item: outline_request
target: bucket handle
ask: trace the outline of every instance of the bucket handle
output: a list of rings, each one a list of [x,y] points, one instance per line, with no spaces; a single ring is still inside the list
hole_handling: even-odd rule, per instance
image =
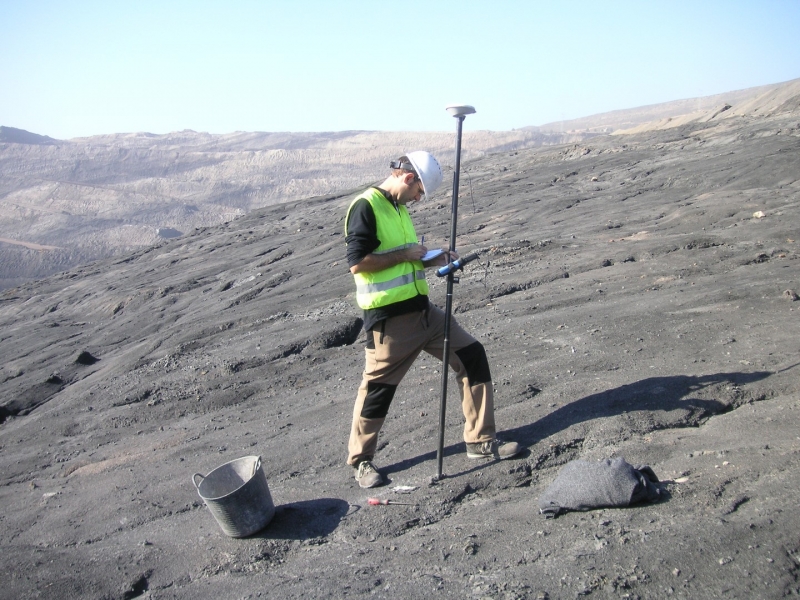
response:
[[[199,473],[195,473],[192,477],[192,481],[199,492],[199,487],[202,482],[206,477]],[[251,478],[256,474],[261,467],[261,459],[260,455],[254,463]],[[200,478],[200,483],[196,482],[198,477]]]

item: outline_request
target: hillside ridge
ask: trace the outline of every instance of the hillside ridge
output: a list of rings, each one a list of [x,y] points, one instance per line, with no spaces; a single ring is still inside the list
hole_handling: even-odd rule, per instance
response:
[[[381,179],[387,160],[413,148],[426,148],[436,155],[446,168],[446,178],[452,176],[453,132],[383,132],[357,131],[310,133],[244,132],[216,135],[188,130],[166,134],[119,133],[62,141],[4,126],[0,150],[0,290],[110,256],[116,256],[157,244],[164,238],[227,222],[261,207],[355,189]],[[800,80],[738,91],[728,94],[609,113],[563,123],[562,129],[547,126],[503,132],[465,130],[463,160],[468,161],[497,153],[564,144],[580,144],[605,133],[634,133],[674,127],[705,119],[765,117],[779,110],[790,110],[800,97]],[[449,191],[445,185],[436,198],[445,198]],[[729,98],[733,104],[718,105],[722,96]]]

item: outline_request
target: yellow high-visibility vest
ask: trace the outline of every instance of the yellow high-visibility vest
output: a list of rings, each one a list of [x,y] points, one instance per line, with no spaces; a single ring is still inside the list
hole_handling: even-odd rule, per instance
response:
[[[378,272],[354,274],[357,291],[357,303],[363,309],[379,308],[421,295],[428,295],[429,291],[422,262],[417,260],[404,262]],[[397,208],[377,189],[370,188],[355,198],[348,209],[345,224],[345,236],[351,211],[356,201],[366,199],[372,207],[376,219],[377,234],[380,244],[372,253],[381,254],[406,248],[418,243],[415,231],[406,207],[399,204]]]

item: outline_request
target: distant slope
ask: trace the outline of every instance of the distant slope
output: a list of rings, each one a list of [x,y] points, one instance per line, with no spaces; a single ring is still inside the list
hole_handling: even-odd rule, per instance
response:
[[[526,127],[525,130],[549,133],[561,132],[568,133],[610,133],[622,130],[627,130],[649,123],[656,123],[689,115],[701,116],[727,104],[741,107],[743,111],[752,112],[758,99],[771,94],[778,95],[786,93],[793,95],[800,84],[800,78],[786,82],[738,90],[705,97],[679,100],[634,108],[617,110],[569,120],[548,123],[540,126]]]
[[[45,276],[72,266],[159,243],[165,231],[187,232],[223,223],[260,207],[359,188],[384,177],[389,160],[413,149],[425,148],[435,153],[446,168],[452,163],[454,132],[425,133],[360,131],[311,133],[239,132],[222,135],[184,131],[161,135],[142,133],[102,135],[47,144],[45,136],[8,134],[16,141],[0,142],[0,236],[21,243],[60,247],[60,251],[36,251],[0,243],[0,288],[18,284],[20,280]],[[579,136],[518,131],[510,132],[469,131],[464,134],[465,161],[488,154],[583,139]],[[444,185],[438,194],[447,195],[449,186]]]
[[[187,130],[160,135],[149,133],[119,133],[60,141],[12,127],[0,127],[0,236],[14,243],[0,243],[0,290],[99,259],[159,244],[165,237],[223,223],[265,206],[356,190],[385,176],[388,160],[410,150],[423,148],[435,153],[446,169],[445,181],[450,181],[454,149],[454,132],[392,132],[354,131],[312,133],[240,132],[218,135]],[[800,79],[786,83],[608,113],[568,121],[504,132],[464,130],[464,163],[489,155],[549,145],[574,144],[608,133],[633,133],[741,116],[765,116],[776,112],[796,110],[800,101]],[[447,198],[451,187],[443,184],[433,200]]]
[[[613,134],[631,134],[677,127],[694,122],[705,123],[710,121],[749,116],[754,117],[764,117],[796,111],[800,104],[800,78],[777,86],[766,86],[727,95],[712,96],[714,102],[704,102],[698,105],[696,110],[678,115],[668,116],[641,123],[635,126],[616,130]]]
[[[35,145],[42,144],[53,144],[58,142],[55,139],[29,132],[25,130],[4,126],[0,126],[0,143],[31,144]]]

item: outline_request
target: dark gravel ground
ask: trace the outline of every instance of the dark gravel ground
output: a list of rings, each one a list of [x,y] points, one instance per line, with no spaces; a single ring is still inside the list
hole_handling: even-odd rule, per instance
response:
[[[493,598],[774,598],[800,594],[798,375],[800,140],[800,114],[791,112],[766,117],[742,117],[629,136],[597,138],[590,143],[494,155],[462,166],[458,249],[480,252],[455,289],[455,317],[485,344],[492,364],[500,434],[528,447],[517,460],[475,463],[465,457],[456,387],[450,385],[443,480],[434,483],[441,364],[421,356],[396,395],[375,461],[391,483],[367,494],[344,463],[351,411],[363,361],[359,314],[344,256],[342,221],[351,193],[261,209],[224,226],[204,229],[122,259],[99,262],[0,295],[0,504],[3,598],[254,598],[258,597]],[[567,461],[621,457],[633,464],[649,464],[660,478],[663,499],[653,505],[570,513],[548,521],[539,514],[537,499]],[[226,538],[200,499],[190,477],[244,455],[259,455],[278,511],[271,525],[248,539]],[[451,207],[446,192],[414,208],[417,230],[431,245],[447,245]],[[369,494],[417,505],[367,506]],[[432,300],[443,305],[444,282],[432,276]],[[417,486],[400,496],[394,486]]]

